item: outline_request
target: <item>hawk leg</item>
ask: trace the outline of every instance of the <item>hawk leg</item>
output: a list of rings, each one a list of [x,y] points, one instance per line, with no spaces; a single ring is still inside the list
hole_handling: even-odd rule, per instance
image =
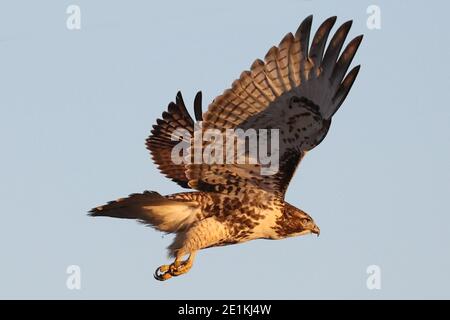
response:
[[[188,259],[183,261],[181,255],[177,257],[173,263],[169,265],[163,265],[157,268],[154,274],[154,277],[156,280],[163,281],[167,280],[175,276],[178,276],[187,273],[192,267],[196,252],[192,252],[189,256]]]
[[[224,239],[227,239],[228,235],[229,235],[223,223],[218,221],[214,217],[210,217],[196,223],[184,234],[178,234],[173,243],[169,247],[169,252],[175,254],[176,260],[170,265],[163,265],[156,270],[154,276],[156,280],[164,281],[176,276],[178,276],[188,272],[191,268],[197,251],[203,248],[212,247]],[[189,258],[183,262],[182,258],[189,253]],[[210,231],[214,229],[214,233]]]

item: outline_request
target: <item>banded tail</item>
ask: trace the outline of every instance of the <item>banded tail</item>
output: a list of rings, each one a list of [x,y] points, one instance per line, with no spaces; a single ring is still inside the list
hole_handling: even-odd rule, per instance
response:
[[[192,201],[168,199],[156,192],[150,191],[146,191],[141,194],[133,194],[126,198],[122,198],[108,203],[90,210],[89,215],[95,217],[100,216],[127,219],[135,219],[143,223],[148,224],[158,230],[171,233],[183,230],[196,221],[196,215],[199,210],[197,202]]]

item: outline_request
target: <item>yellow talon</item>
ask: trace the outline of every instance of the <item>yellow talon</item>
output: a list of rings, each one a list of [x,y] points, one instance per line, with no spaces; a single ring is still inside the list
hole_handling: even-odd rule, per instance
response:
[[[165,281],[173,277],[170,271],[170,266],[166,265],[164,265],[159,267],[155,270],[154,277],[155,279],[161,281]]]
[[[171,266],[172,265],[163,265],[158,268],[159,272],[164,273],[170,270]]]
[[[188,261],[184,262],[181,264],[176,268],[173,271],[171,270],[172,275],[174,276],[178,276],[188,272],[192,267],[193,264],[191,260],[186,260]]]
[[[178,276],[187,273],[192,267],[195,255],[193,252],[186,261],[182,261],[180,256],[170,265],[163,265],[159,267],[155,270],[154,277],[157,280],[161,281],[165,281],[175,276]]]

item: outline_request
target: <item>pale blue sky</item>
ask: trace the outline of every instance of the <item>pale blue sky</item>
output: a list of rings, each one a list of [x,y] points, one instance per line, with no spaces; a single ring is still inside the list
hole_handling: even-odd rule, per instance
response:
[[[220,1],[167,1],[158,5],[147,1],[2,1],[0,5],[0,189],[1,209],[0,238],[0,298],[179,298],[284,298],[293,299],[326,298],[450,298],[450,211],[450,133],[448,20],[450,5],[444,2],[410,1]],[[365,38],[354,63],[363,65],[360,74],[347,100],[335,117],[331,131],[323,143],[306,157],[287,194],[288,201],[310,213],[321,228],[320,238],[310,236],[278,241],[254,241],[242,245],[206,250],[200,253],[190,274],[163,283],[155,281],[151,275],[156,267],[167,262],[165,248],[172,238],[131,221],[87,218],[87,210],[108,200],[148,189],[166,194],[182,191],[179,187],[159,174],[144,147],[144,141],[156,119],[180,89],[191,107],[196,90],[203,90],[205,104],[224,90],[256,58],[260,58],[288,32],[295,31],[299,23],[312,12],[314,30],[327,16],[338,15],[338,24],[353,18],[354,24],[350,36],[365,33]],[[382,274],[382,290],[372,292],[366,288],[366,267],[373,264],[380,265]],[[82,269],[82,290],[72,292],[66,288],[66,268],[74,263]],[[81,31],[69,31],[66,27],[66,7],[70,4],[80,5],[82,14]],[[366,8],[373,3],[381,7],[382,30],[368,30]]]

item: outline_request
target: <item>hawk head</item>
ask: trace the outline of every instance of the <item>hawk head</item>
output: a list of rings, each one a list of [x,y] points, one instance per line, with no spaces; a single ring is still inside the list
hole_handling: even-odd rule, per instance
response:
[[[277,235],[281,238],[304,235],[312,233],[319,236],[320,232],[319,228],[309,214],[285,202],[284,213],[277,221],[277,225],[276,229]]]

